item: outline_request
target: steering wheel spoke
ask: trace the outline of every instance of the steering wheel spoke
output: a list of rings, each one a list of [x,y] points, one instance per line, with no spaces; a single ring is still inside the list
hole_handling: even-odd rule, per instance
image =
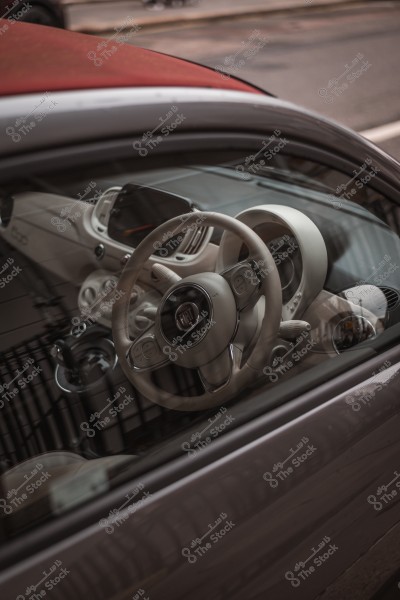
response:
[[[128,350],[127,355],[131,366],[135,372],[140,372],[157,369],[168,364],[169,358],[167,354],[163,352],[158,343],[155,334],[155,330],[154,326],[152,326],[133,341]]]
[[[234,346],[230,345],[220,355],[210,362],[197,368],[197,370],[201,381],[206,392],[214,393],[229,384],[230,380],[231,380],[234,366],[233,347]]]

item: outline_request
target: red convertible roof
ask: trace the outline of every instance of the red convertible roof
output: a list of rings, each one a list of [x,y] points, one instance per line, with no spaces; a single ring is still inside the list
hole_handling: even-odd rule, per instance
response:
[[[260,93],[256,88],[232,78],[225,78],[216,71],[175,58],[126,44],[119,43],[117,39],[113,40],[66,31],[50,27],[0,20],[0,64],[0,95],[9,95],[51,91],[114,87],[125,87],[182,86],[215,88]],[[122,31],[123,36],[129,27]]]

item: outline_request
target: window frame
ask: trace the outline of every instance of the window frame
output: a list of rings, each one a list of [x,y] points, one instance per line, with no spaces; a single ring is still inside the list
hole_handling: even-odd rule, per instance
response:
[[[189,461],[185,456],[166,456],[161,464],[157,464],[152,456],[144,458],[137,470],[133,467],[130,480],[111,490],[100,498],[93,500],[54,520],[50,520],[6,543],[0,550],[0,571],[29,556],[33,549],[37,552],[90,525],[121,500],[126,492],[138,478],[154,490],[160,490],[208,466],[245,445],[255,441],[262,435],[286,424],[361,382],[386,359],[394,362],[400,359],[400,324],[382,334],[366,347],[360,347],[349,355],[340,355],[333,366],[330,360],[322,364],[319,378],[310,378],[308,373],[296,376],[294,386],[292,380],[282,383],[274,390],[268,392],[268,410],[265,401],[265,392],[257,393],[246,406],[246,414],[242,414],[240,401],[234,406],[239,406],[236,427],[215,441],[197,457]],[[24,174],[38,171],[40,165],[46,164],[46,170],[57,168],[67,169],[77,165],[98,163],[112,155],[116,160],[132,156],[132,137],[39,151],[25,155],[18,155],[0,160],[0,181],[12,179],[23,170]],[[187,162],[187,153],[195,140],[205,152],[210,145],[215,149],[226,147],[227,141],[248,149],[252,141],[259,143],[261,135],[230,132],[205,132],[201,134],[177,134],[166,140],[160,149],[154,151],[154,156],[178,152],[184,154],[182,161]],[[289,142],[286,153],[318,162],[349,175],[360,165],[323,148],[311,147],[306,143],[294,140]],[[400,190],[378,175],[370,186],[400,206]],[[345,371],[337,365],[348,367]]]

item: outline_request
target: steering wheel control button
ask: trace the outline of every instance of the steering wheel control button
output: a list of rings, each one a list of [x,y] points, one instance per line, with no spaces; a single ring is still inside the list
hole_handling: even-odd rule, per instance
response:
[[[152,367],[164,361],[165,357],[160,354],[157,343],[151,335],[144,336],[132,345],[130,352],[130,357],[133,363],[133,366],[140,369],[144,369]]]
[[[156,345],[154,341],[150,339],[146,339],[142,344],[141,348],[143,356],[146,360],[150,360],[155,357],[157,353],[157,349]]]
[[[130,354],[135,364],[142,360],[143,356],[142,350],[142,346],[140,342],[138,342],[138,343],[133,346],[132,346]]]
[[[234,293],[239,310],[243,308],[248,304],[258,288],[259,282],[256,274],[252,269],[250,263],[246,263],[233,268],[229,274],[231,288]]]
[[[233,278],[232,279],[233,287],[236,293],[236,294],[241,295],[245,293],[247,288],[246,284],[246,280],[244,274],[240,273],[235,274]]]

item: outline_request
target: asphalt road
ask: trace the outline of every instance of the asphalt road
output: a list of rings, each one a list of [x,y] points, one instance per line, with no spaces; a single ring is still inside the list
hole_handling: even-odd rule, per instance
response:
[[[257,54],[245,60],[245,64],[236,72],[238,76],[255,84],[282,98],[296,103],[335,119],[359,131],[365,130],[400,120],[400,70],[399,66],[400,46],[400,2],[367,2],[361,7],[350,7],[326,11],[297,13],[291,16],[278,15],[210,23],[206,25],[180,27],[176,26],[135,34],[131,43],[189,59],[213,67],[224,64],[224,59],[240,51],[255,29],[266,42]],[[363,55],[363,61],[370,66],[329,104],[318,92],[327,87],[330,80],[340,77],[358,56]],[[378,144],[400,161],[400,128],[395,137],[389,132]]]

